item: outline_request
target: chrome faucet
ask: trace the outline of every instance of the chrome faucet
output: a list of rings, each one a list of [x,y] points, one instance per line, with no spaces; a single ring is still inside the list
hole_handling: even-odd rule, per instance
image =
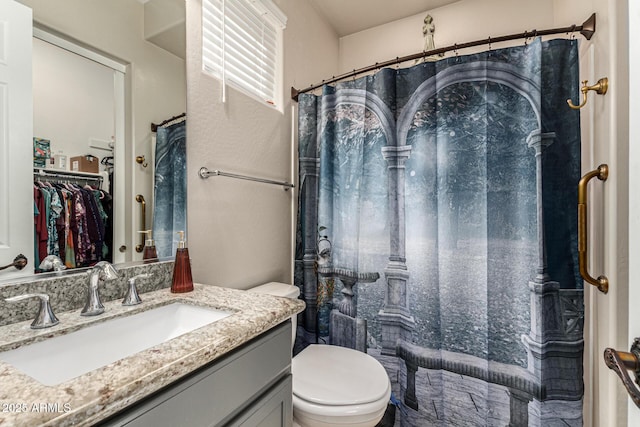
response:
[[[89,281],[86,305],[81,312],[81,316],[93,316],[101,314],[104,312],[104,307],[101,301],[98,287],[100,280],[105,281],[115,279],[119,277],[116,269],[109,262],[103,261],[99,261],[89,272]]]
[[[42,329],[57,325],[59,321],[52,310],[49,301],[49,296],[46,294],[26,294],[4,299],[7,302],[16,302],[32,298],[38,298],[40,303],[37,314],[31,325],[31,329]]]

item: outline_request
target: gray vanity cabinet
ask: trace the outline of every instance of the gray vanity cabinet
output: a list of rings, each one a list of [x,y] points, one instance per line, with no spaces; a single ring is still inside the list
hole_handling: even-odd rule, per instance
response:
[[[292,427],[291,334],[291,322],[287,321],[228,354],[138,403],[100,424],[104,426],[155,427],[241,426],[246,427]]]

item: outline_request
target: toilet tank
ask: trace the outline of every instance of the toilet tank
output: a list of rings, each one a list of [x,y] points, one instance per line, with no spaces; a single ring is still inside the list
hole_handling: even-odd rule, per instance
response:
[[[271,295],[273,296],[297,299],[300,293],[299,287],[279,282],[270,282],[248,289],[249,292],[253,292]],[[297,316],[291,317],[292,327],[292,339],[291,343],[292,349],[295,342],[297,326]]]
[[[281,297],[294,298],[294,299],[298,297],[300,293],[299,287],[283,283],[277,282],[269,282],[249,289],[249,291]]]

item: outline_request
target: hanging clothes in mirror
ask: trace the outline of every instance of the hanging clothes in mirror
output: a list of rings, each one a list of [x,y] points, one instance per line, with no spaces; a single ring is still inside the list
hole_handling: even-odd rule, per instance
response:
[[[112,215],[112,196],[100,188],[100,181],[96,182],[89,178],[81,176],[46,177],[38,176],[34,182],[33,190],[34,198],[34,237],[35,259],[39,264],[47,255],[56,255],[61,259],[67,268],[87,267],[103,260],[112,261],[111,239],[107,237],[112,234],[110,219]]]

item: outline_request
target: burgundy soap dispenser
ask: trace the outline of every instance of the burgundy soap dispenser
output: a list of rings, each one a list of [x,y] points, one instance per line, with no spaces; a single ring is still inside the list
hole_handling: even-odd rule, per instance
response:
[[[171,288],[171,293],[179,293],[190,292],[194,290],[190,262],[189,253],[184,240],[184,231],[179,231],[180,237],[176,254],[173,273],[173,278]]]
[[[139,233],[144,233],[148,235],[145,241],[143,253],[143,258],[144,262],[151,262],[158,259],[155,243],[152,237],[152,230],[145,230],[143,231],[139,231]]]

